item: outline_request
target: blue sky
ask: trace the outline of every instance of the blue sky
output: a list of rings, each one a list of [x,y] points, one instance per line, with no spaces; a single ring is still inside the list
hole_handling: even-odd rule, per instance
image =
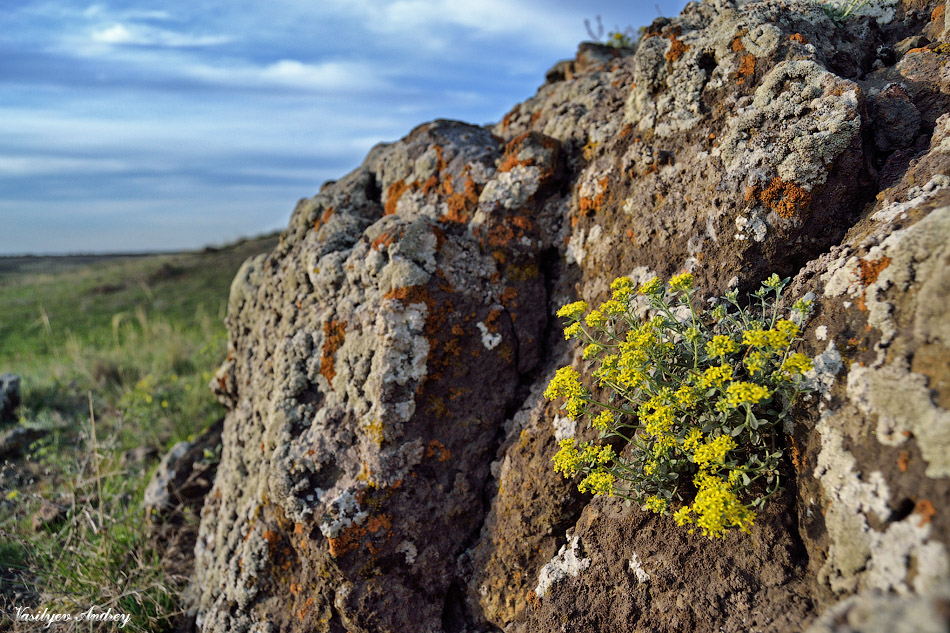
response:
[[[135,251],[195,248],[284,227],[296,200],[313,195],[325,180],[338,178],[358,165],[375,142],[397,140],[417,124],[437,118],[453,118],[479,124],[498,121],[510,107],[535,93],[550,65],[574,54],[578,42],[588,39],[583,19],[601,15],[606,28],[646,25],[659,15],[676,15],[686,3],[681,0],[654,3],[562,0],[189,0],[78,2],[67,0],[4,0],[0,16],[0,254]]]

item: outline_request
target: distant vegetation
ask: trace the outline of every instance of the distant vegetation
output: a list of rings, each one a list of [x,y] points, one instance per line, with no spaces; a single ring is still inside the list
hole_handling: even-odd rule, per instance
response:
[[[618,27],[607,33],[606,39],[604,39],[604,29],[600,15],[596,16],[597,32],[592,28],[590,21],[585,19],[585,27],[592,41],[598,42],[603,44],[617,48],[624,48],[635,49],[644,29],[637,30],[630,26],[622,30]]]
[[[8,616],[13,606],[47,607],[73,613],[95,606],[133,614],[127,630],[159,630],[168,627],[175,613],[180,580],[163,576],[159,555],[147,543],[141,506],[142,491],[161,454],[174,443],[201,431],[224,413],[206,386],[226,353],[226,335],[223,323],[230,283],[240,264],[248,257],[273,248],[276,237],[251,239],[229,247],[179,255],[67,258],[0,258],[0,371],[22,375],[23,389],[19,424],[36,430],[39,437],[17,458],[9,457],[0,474],[0,607]],[[59,517],[45,525],[36,519],[42,508]]]

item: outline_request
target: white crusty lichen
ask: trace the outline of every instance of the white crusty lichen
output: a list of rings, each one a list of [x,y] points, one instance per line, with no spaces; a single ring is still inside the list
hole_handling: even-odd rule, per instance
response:
[[[319,524],[319,529],[326,538],[338,538],[344,530],[352,525],[361,525],[368,517],[368,513],[361,508],[358,501],[350,490],[344,490],[327,504],[326,510]]]
[[[483,321],[476,324],[481,334],[481,341],[486,350],[492,350],[498,346],[502,341],[503,336],[499,333],[491,333]]]
[[[630,570],[639,584],[645,583],[649,581],[652,576],[644,569],[635,552],[633,552],[628,562],[628,566]]]
[[[928,591],[947,581],[950,570],[946,548],[941,542],[930,539],[931,525],[928,517],[913,513],[899,521],[890,521],[891,513],[889,505],[890,491],[881,471],[861,472],[853,455],[844,448],[844,437],[839,430],[860,419],[862,414],[855,407],[847,405],[841,409],[824,413],[817,426],[821,436],[821,447],[813,475],[820,480],[827,503],[825,507],[825,525],[830,541],[827,558],[819,571],[818,578],[836,592],[852,592],[863,589],[893,591],[904,595]],[[871,527],[867,517],[872,515],[885,528],[880,532]]]
[[[860,88],[852,82],[838,77],[811,60],[780,62],[764,77],[751,105],[730,120],[719,151],[727,171],[734,174],[745,174],[775,168],[781,179],[808,190],[825,182],[829,166],[857,139],[860,129],[859,96]]]
[[[911,434],[915,438],[923,458],[927,463],[926,475],[931,478],[950,477],[950,412],[934,404],[925,377],[910,371],[902,365],[890,364],[879,368],[853,367],[848,375],[847,386],[848,397],[865,415],[877,417],[876,438],[884,445],[897,446],[905,442]]]
[[[569,577],[576,577],[590,566],[592,560],[582,557],[582,548],[579,536],[572,536],[569,540],[549,562],[543,566],[539,573],[538,582],[534,593],[540,598],[547,594],[551,586]]]

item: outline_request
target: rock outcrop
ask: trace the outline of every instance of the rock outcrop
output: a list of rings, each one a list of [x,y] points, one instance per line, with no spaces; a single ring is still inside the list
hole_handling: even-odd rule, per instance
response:
[[[229,355],[212,384],[228,411],[216,481],[204,504],[195,555],[193,608],[201,631],[783,631],[946,630],[950,601],[950,320],[950,58],[945,5],[917,0],[872,0],[865,16],[838,23],[811,2],[713,0],[688,5],[680,17],[654,21],[634,54],[585,44],[575,61],[552,68],[546,85],[491,129],[443,120],[421,125],[399,142],[374,148],[361,167],[298,204],[277,249],[245,263],[232,284],[228,313]],[[810,379],[818,390],[787,439],[788,487],[764,510],[751,533],[713,541],[613,499],[584,496],[549,467],[560,438],[593,436],[539,395],[556,367],[573,360],[552,313],[569,299],[604,300],[611,280],[623,274],[640,281],[689,269],[706,294],[753,287],[771,272],[793,277],[791,294],[814,297],[817,310],[805,332],[805,351],[818,358]]]

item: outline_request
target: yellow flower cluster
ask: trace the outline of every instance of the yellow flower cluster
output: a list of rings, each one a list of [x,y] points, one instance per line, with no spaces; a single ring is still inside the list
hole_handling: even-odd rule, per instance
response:
[[[585,316],[585,321],[588,326],[594,328],[604,326],[607,322],[607,318],[602,311],[594,309]]]
[[[729,484],[720,478],[701,471],[694,479],[698,491],[691,509],[695,516],[694,522],[708,538],[722,538],[728,528],[737,527],[748,534],[756,516],[754,512],[742,504]],[[688,513],[682,513],[675,517],[680,525],[690,520]]]
[[[691,451],[697,448],[703,438],[702,432],[698,428],[694,428],[689,431],[684,439],[683,448],[687,451]]]
[[[686,291],[692,288],[694,280],[693,274],[687,273],[682,273],[671,278],[669,285],[670,289],[674,291]]]
[[[735,408],[744,403],[755,404],[770,397],[771,393],[767,387],[749,382],[734,382],[727,387],[726,392],[725,406],[728,408]]]
[[[560,449],[553,458],[555,472],[562,472],[566,479],[576,473],[578,467],[582,461],[582,458],[576,447],[574,439],[564,439],[559,442]]]
[[[813,368],[813,362],[809,357],[801,353],[794,353],[787,358],[782,365],[781,369],[785,372],[792,376],[803,374]]]
[[[580,373],[568,365],[557,370],[555,376],[548,385],[543,394],[546,399],[553,400],[560,397],[582,397],[584,391],[579,381]]]
[[[734,341],[729,336],[721,335],[715,335],[706,345],[707,354],[711,356],[719,356],[721,357],[737,351],[738,347]]]
[[[627,277],[619,277],[611,283],[610,288],[612,292],[612,298],[617,301],[625,304],[634,294],[633,283],[631,279]]]
[[[604,445],[600,446],[593,444],[588,444],[584,447],[584,451],[581,455],[581,460],[588,463],[600,465],[605,465],[615,460],[617,456],[613,449],[610,445]]]
[[[649,295],[658,294],[663,288],[663,284],[656,276],[642,285],[641,286],[638,291],[640,294]]]
[[[760,329],[751,329],[743,332],[743,344],[753,347],[769,347],[778,350],[788,347],[794,339],[799,335],[800,331],[797,325],[793,322],[786,319],[783,319],[778,321],[773,329],[766,330]]]
[[[614,414],[608,410],[602,410],[592,421],[593,427],[602,431],[606,431],[613,427],[615,420]]]
[[[707,389],[713,386],[721,388],[724,383],[732,379],[733,373],[732,367],[727,365],[709,367],[700,377],[699,384],[700,388]]]
[[[743,361],[748,370],[751,374],[764,372],[768,357],[763,352],[756,350],[749,352],[744,361]]]
[[[623,314],[626,310],[624,303],[615,299],[611,299],[602,304],[601,310],[608,315],[613,316]]]
[[[561,307],[556,313],[557,317],[572,319],[576,319],[585,312],[588,310],[588,304],[584,301],[572,302]]]
[[[696,448],[693,453],[693,460],[701,470],[713,465],[724,463],[726,453],[736,447],[736,443],[732,437],[727,435],[721,435],[711,441],[701,445]]]
[[[664,514],[667,506],[667,500],[663,498],[654,495],[647,498],[644,506],[644,508],[657,514]]]
[[[593,494],[599,494],[607,496],[613,496],[614,492],[614,488],[615,476],[611,473],[604,470],[596,470],[588,474],[586,478],[582,480],[578,486],[579,492],[589,492]]]

